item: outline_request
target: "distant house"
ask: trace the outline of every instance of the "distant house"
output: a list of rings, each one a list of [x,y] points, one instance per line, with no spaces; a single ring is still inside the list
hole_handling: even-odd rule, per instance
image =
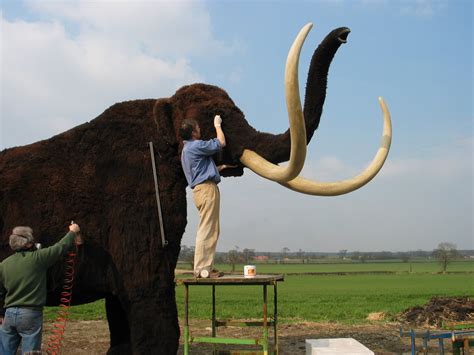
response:
[[[257,255],[259,256],[255,256],[254,255],[253,260],[256,261],[264,262],[269,260],[269,257],[265,255]]]

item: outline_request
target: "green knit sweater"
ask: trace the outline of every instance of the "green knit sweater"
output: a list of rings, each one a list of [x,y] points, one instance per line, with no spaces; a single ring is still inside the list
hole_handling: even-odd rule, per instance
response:
[[[32,251],[19,251],[5,259],[0,264],[0,296],[4,295],[4,308],[21,306],[34,307],[42,307],[46,304],[47,284],[46,280],[47,274],[47,269],[53,265],[74,242],[75,232],[68,232],[59,242],[50,247]]]

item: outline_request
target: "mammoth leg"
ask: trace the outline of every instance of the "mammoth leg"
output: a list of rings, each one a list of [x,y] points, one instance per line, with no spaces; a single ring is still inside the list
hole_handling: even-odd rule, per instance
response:
[[[106,310],[110,333],[110,348],[107,353],[110,355],[127,355],[132,353],[130,343],[130,332],[128,320],[125,312],[117,296],[109,294],[106,298]]]
[[[176,265],[177,256],[179,252],[178,246],[170,243],[167,248],[158,252],[157,257],[153,260],[156,262],[153,273],[153,278],[149,283],[145,283],[133,289],[130,296],[129,320],[131,339],[133,354],[147,355],[150,354],[176,354],[178,350],[180,333],[175,295],[174,269]]]
[[[177,316],[177,314],[171,310],[175,308],[175,302],[174,298],[169,297],[157,299],[158,296],[146,297],[131,305],[130,320],[132,348],[134,354],[176,354],[178,350],[180,333]]]
[[[131,324],[132,345],[134,354],[176,354],[178,350],[180,333],[177,316],[164,311],[164,307],[172,307],[175,301],[170,299],[165,303],[157,301],[155,297],[142,299],[142,301],[132,305]]]

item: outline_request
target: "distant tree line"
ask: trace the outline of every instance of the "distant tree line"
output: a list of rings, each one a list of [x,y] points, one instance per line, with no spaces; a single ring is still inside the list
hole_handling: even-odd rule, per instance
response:
[[[418,250],[414,251],[396,252],[385,251],[373,252],[354,251],[350,252],[344,248],[338,252],[316,252],[304,251],[300,249],[297,251],[292,251],[287,247],[282,248],[279,252],[258,252],[254,249],[246,248],[241,249],[238,245],[227,252],[217,252],[215,258],[215,264],[230,264],[234,272],[237,264],[265,263],[301,263],[324,262],[324,261],[331,262],[337,261],[358,262],[401,260],[405,262],[420,260],[437,260],[440,264],[443,272],[445,272],[448,264],[457,259],[466,258],[474,258],[474,250],[457,250],[456,245],[452,243],[441,242],[435,250],[431,251]],[[188,263],[193,267],[194,253],[194,247],[189,247],[183,244],[179,258],[179,262]]]

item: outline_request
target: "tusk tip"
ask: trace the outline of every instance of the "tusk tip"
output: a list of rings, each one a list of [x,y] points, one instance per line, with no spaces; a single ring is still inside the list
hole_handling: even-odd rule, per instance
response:
[[[306,33],[306,35],[310,32],[313,26],[313,23],[310,22],[303,26],[303,29],[302,27],[301,32]]]

